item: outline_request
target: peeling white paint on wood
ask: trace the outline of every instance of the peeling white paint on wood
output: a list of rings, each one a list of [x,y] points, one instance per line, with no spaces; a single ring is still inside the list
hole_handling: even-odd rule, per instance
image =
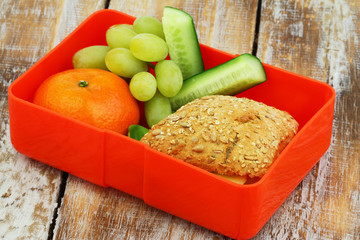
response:
[[[265,226],[255,239],[271,239],[275,237],[279,239],[297,238],[304,239],[358,239],[360,228],[360,197],[359,193],[360,169],[359,105],[360,103],[358,82],[360,69],[357,63],[360,62],[359,29],[359,8],[353,8],[359,1],[323,1],[293,1],[289,2],[275,1],[263,1],[263,13],[266,17],[262,20],[263,30],[260,34],[259,56],[264,58],[266,62],[331,84],[337,92],[335,109],[332,141],[329,149],[314,168],[305,178],[300,185],[290,196]]]
[[[56,36],[54,40],[54,46],[58,44],[85,19],[94,12],[103,8],[105,4],[105,0],[81,1],[63,0],[63,6],[61,14],[58,23],[57,32]]]
[[[0,64],[1,71],[0,76],[0,120],[1,124],[0,137],[0,239],[46,239],[47,237],[57,199],[57,190],[60,183],[60,176],[59,171],[32,160],[16,152],[10,141],[7,90],[9,84],[48,51],[52,32],[51,19],[56,15],[56,6],[35,1],[15,1],[0,1],[0,26],[1,31],[0,46],[1,57]],[[46,28],[41,22],[46,20]]]
[[[11,145],[9,127],[8,123],[2,122],[1,126],[2,134],[0,141],[0,147],[1,151],[0,156],[1,161],[0,170],[0,239],[41,238],[46,240],[49,228],[53,215],[53,211],[56,206],[57,195],[55,190],[60,184],[58,171],[43,164],[30,159],[17,152]]]
[[[330,77],[329,82],[334,88],[337,94],[341,94],[342,91],[347,90],[351,87],[349,75],[350,66],[352,63],[351,58],[357,57],[355,53],[360,51],[359,40],[359,36],[356,35],[355,14],[354,10],[359,10],[350,7],[346,0],[333,1],[325,0],[319,1],[311,1],[309,5],[315,12],[318,12],[322,22],[322,30],[323,40],[318,47],[318,63],[321,68],[328,68]],[[349,51],[348,47],[352,45],[354,48]]]
[[[56,239],[162,239],[224,239],[224,237],[211,231],[146,205],[142,200],[113,189],[105,189],[75,177],[69,176],[68,182],[62,206],[59,210],[59,215],[55,232]]]
[[[359,98],[360,60],[359,31],[360,4],[358,0],[321,1],[302,0],[280,1],[263,0],[258,55],[265,62],[332,84],[338,93],[336,100],[333,139],[329,150],[284,203],[254,239],[357,239],[360,234],[360,196],[359,189],[360,175]],[[8,239],[17,238],[47,238],[48,229],[56,202],[60,177],[60,172],[23,156],[14,150],[10,142],[7,109],[6,89],[11,82],[59,42],[83,20],[94,11],[104,7],[104,0],[72,1],[6,1],[0,1],[0,47],[3,58],[0,62],[3,71],[0,75],[0,213],[0,238]],[[70,175],[56,222],[55,236],[59,239],[164,239],[226,239],[223,236],[148,206],[138,199],[113,189],[104,189]],[[170,5],[184,9],[193,16],[202,43],[233,53],[252,52],[257,1],[161,1],[147,0],[134,2],[119,0],[112,0],[109,7],[135,16],[149,15],[161,18],[163,5]],[[21,25],[22,21],[29,22],[26,26]]]
[[[11,145],[8,118],[7,89],[10,83],[26,70],[52,48],[55,35],[59,38],[66,36],[68,29],[58,32],[58,27],[65,28],[58,24],[59,20],[66,18],[61,13],[74,11],[74,1],[69,5],[62,4],[62,1],[10,1],[6,0],[0,2],[0,46],[2,58],[0,64],[2,71],[0,75],[1,90],[0,101],[1,118],[0,153],[0,239],[47,239],[50,225],[52,221],[54,210],[57,206],[57,200],[61,178],[61,172],[55,169],[28,158],[17,152]],[[103,1],[92,1],[100,9]],[[77,5],[87,5],[83,0]],[[74,25],[80,22],[73,21]]]
[[[257,5],[257,1],[194,1],[190,0],[178,1],[172,1],[168,0],[164,1],[149,0],[139,1],[112,0],[109,7],[126,13],[138,17],[142,15],[149,15],[157,18],[161,20],[164,6],[172,6],[184,10],[192,16],[200,43],[234,54],[238,54],[251,52],[255,28],[255,24]]]

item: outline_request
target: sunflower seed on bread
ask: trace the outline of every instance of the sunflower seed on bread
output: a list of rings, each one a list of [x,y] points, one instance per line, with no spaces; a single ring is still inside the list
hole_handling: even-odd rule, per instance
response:
[[[152,148],[209,171],[220,175],[235,176],[262,177],[280,153],[286,146],[297,132],[298,124],[294,118],[288,113],[256,101],[239,97],[215,95],[199,98],[185,105],[172,114],[153,126],[150,130],[141,140]]]

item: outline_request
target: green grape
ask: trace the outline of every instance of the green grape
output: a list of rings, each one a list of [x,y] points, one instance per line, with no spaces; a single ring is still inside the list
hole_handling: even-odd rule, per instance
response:
[[[165,41],[159,37],[153,34],[147,33],[140,33],[133,38],[130,43],[130,50],[133,55],[137,58],[143,61],[150,62],[155,62],[160,61],[166,58],[168,54],[168,49],[167,45]]]
[[[158,89],[163,96],[168,97],[172,97],[176,95],[180,90],[183,84],[183,79],[181,71],[177,64],[174,61],[170,60],[164,60],[162,61],[157,63],[155,67],[155,74],[157,82]]]
[[[157,91],[153,98],[145,103],[144,107],[146,120],[150,128],[155,124],[157,123],[172,113],[171,105],[169,99],[165,97],[158,91]]]
[[[133,25],[129,24],[117,24],[120,26],[125,27],[129,29],[133,30]]]
[[[105,63],[105,57],[107,53],[110,49],[108,46],[94,45],[95,46],[91,46],[83,48],[78,51],[74,54],[72,59],[74,68],[96,68],[101,69],[108,70]]]
[[[148,64],[134,57],[131,53],[129,49],[123,48],[115,48],[113,49],[112,49],[106,54],[105,61],[107,68],[112,72],[122,77],[128,78],[132,78],[135,74],[139,72],[143,72],[148,70]]]
[[[141,16],[136,19],[133,24],[133,28],[136,33],[150,33],[158,36],[162,38],[163,39],[165,39],[165,36],[164,36],[162,23],[157,19],[153,17],[149,16]]]
[[[129,45],[132,38],[136,36],[136,33],[127,25],[129,24],[119,24],[111,26],[107,31],[106,34],[106,41],[110,48],[129,48]]]
[[[149,100],[155,95],[157,88],[157,83],[155,78],[151,73],[147,72],[140,72],[136,74],[132,77],[132,78],[129,85],[130,91],[134,97],[135,98],[140,101],[144,102]]]

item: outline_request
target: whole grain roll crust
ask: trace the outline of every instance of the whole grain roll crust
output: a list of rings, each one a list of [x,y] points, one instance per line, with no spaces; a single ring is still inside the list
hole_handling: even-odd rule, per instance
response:
[[[214,95],[200,98],[187,104],[152,127],[149,132],[140,140],[152,148],[204,169],[218,174],[232,176],[236,175],[254,177],[262,177],[277,157],[297,132],[298,124],[294,118],[288,113],[247,98],[240,98],[229,96]]]

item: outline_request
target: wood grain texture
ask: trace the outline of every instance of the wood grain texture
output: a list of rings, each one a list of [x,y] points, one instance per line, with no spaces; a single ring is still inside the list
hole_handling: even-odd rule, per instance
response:
[[[254,239],[360,239],[360,154],[359,115],[360,43],[360,0],[293,0],[289,1],[271,0],[262,0],[261,17],[257,56],[267,63],[329,83],[334,87],[337,93],[334,119],[333,138],[330,148]],[[13,1],[5,0],[0,3],[0,92],[0,239],[47,239],[59,190],[60,172],[28,158],[16,152],[10,142],[8,121],[7,90],[9,84],[59,42],[91,13],[105,6],[105,0],[72,1],[68,0],[55,1],[45,0]],[[148,206],[141,200],[116,190],[103,188],[69,175],[61,206],[58,211],[54,239],[228,239],[221,235]],[[135,16],[150,15],[161,19],[163,6],[168,5],[183,9],[193,16],[200,42],[231,53],[253,52],[257,1],[178,1],[165,1],[143,0],[138,1],[110,0],[110,7]]]
[[[83,21],[91,14],[96,11],[104,8],[105,6],[106,0],[82,0],[84,1],[79,0],[73,1],[75,0],[64,0],[64,4],[59,19],[57,29],[57,33],[54,39],[54,44],[56,45],[72,31]]]
[[[61,2],[44,1],[0,1],[0,28],[1,32],[0,41],[0,66],[1,70],[0,77],[0,119],[1,123],[0,138],[0,239],[13,239],[46,238],[48,233],[57,199],[57,192],[60,182],[60,172],[45,165],[32,160],[16,152],[11,145],[10,139],[8,114],[7,91],[9,84],[33,64],[51,48],[51,41],[56,33],[55,26],[57,21],[58,11],[61,7]]]
[[[136,17],[143,15],[149,15],[161,19],[164,6],[172,6],[184,10],[192,16],[200,43],[234,54],[238,54],[252,51],[254,37],[257,5],[257,1],[227,1],[223,0],[217,1],[209,1],[203,0],[199,1],[185,0],[181,1],[177,0],[155,1],[157,0],[130,1],[120,0],[111,0],[109,8],[118,10],[127,13]]]
[[[211,231],[146,205],[142,200],[121,192],[114,189],[100,187],[73,176],[69,176],[65,194],[59,213],[55,237],[58,239],[141,239],[223,239],[224,237]]]
[[[360,173],[360,161],[359,108],[360,50],[360,23],[358,19],[360,15],[360,1],[276,1],[263,0],[262,8],[258,56],[266,62],[273,65],[329,83],[333,86],[337,94],[335,108],[333,132],[331,146],[327,152],[266,225],[255,239],[360,239],[360,195],[359,191]]]
[[[56,239],[226,239],[225,237],[206,229],[173,216],[148,206],[141,200],[112,189],[101,188],[77,178],[70,176],[68,180],[62,206],[59,210],[55,235]],[[168,5],[183,9],[192,15],[197,29],[200,42],[232,53],[251,52],[254,34],[257,2],[247,2],[241,3],[234,1],[220,1],[215,3],[208,1],[185,2],[181,1],[141,1],[133,2],[112,0],[109,7],[137,17],[143,15],[153,16],[161,20],[163,7]]]
[[[335,117],[333,142],[330,149],[294,192],[254,239],[356,239],[359,231],[359,199],[357,182],[359,177],[358,146],[357,105],[353,105],[355,115],[349,116],[345,126],[351,122],[352,130],[344,135],[343,130],[338,130],[341,120]],[[358,35],[351,20],[357,13],[340,15],[342,11],[350,10],[339,8],[338,14],[328,13],[329,9],[326,3],[292,1],[288,3],[277,1],[268,2],[264,1],[262,7],[261,29],[260,34],[258,56],[266,62],[304,75],[328,82],[336,88],[344,83],[334,83],[334,78],[339,76],[339,69],[344,69],[333,54],[338,50],[331,48],[341,41],[343,47],[351,46],[355,50]],[[147,239],[221,239],[225,237],[147,206],[142,201],[115,190],[100,188],[78,179],[70,177],[60,213],[59,226],[63,226],[56,236],[60,239],[74,238]],[[230,14],[222,27],[215,27],[216,15],[223,15],[222,6],[216,9],[217,4],[206,3],[170,2],[163,2],[159,5],[150,1],[131,3],[123,1],[111,1],[110,7],[136,16],[151,15],[160,18],[163,5],[170,5],[182,8],[193,16],[198,29],[200,42],[234,53],[239,52],[250,52],[253,40],[249,38],[242,44],[224,44],[221,31],[235,22],[236,17]],[[358,66],[353,65],[355,75],[348,77],[353,79],[347,96],[353,96],[357,88],[353,86],[358,72]],[[356,54],[345,56],[346,64],[360,62],[353,59]],[[344,29],[343,36],[352,35],[353,39],[337,39],[339,31]],[[334,22],[342,22],[334,33],[329,30]],[[350,163],[344,162],[344,150],[351,159]],[[70,215],[76,209],[77,213],[84,209],[85,215]],[[220,33],[220,38],[214,40],[214,33]],[[351,111],[341,106],[342,113]],[[231,39],[240,39],[234,32]],[[341,145],[345,142],[349,147],[344,149]],[[243,51],[238,47],[247,45]],[[81,191],[87,189],[79,195],[75,191]],[[83,223],[84,227],[78,226],[78,222]],[[205,12],[211,17],[206,19]],[[331,6],[333,10],[340,6]],[[330,73],[330,64],[334,68]],[[355,166],[351,171],[349,165]],[[329,28],[324,27],[324,22]],[[211,8],[214,14],[210,14]],[[253,11],[253,21],[255,16]],[[247,23],[251,25],[251,20]]]
[[[21,155],[12,146],[10,140],[7,95],[7,89],[11,82],[17,78],[51,49],[58,41],[66,36],[72,28],[85,18],[89,11],[85,11],[85,7],[91,11],[103,7],[104,1],[79,1],[78,5],[73,1],[0,1],[0,66],[2,70],[0,74],[0,120],[1,124],[0,135],[0,239],[47,239],[49,230],[57,203],[57,199],[61,180],[61,172],[55,169]],[[69,16],[64,13],[69,13],[79,19],[71,25],[67,23]],[[74,11],[74,7],[83,13],[80,18]]]

